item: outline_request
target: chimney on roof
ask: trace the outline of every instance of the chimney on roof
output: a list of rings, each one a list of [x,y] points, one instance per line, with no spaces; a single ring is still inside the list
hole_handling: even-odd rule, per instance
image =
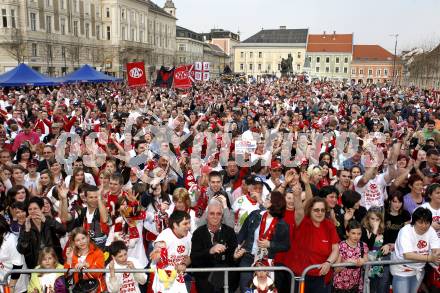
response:
[[[326,36],[326,31],[324,31],[323,33],[323,37],[325,40]]]
[[[333,40],[337,39],[336,38],[336,32],[334,29],[333,34]]]
[[[285,26],[280,26],[279,29],[282,30],[286,30],[287,27]]]

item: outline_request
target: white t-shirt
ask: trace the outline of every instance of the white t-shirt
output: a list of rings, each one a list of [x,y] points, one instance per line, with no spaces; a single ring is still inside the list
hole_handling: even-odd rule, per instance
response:
[[[17,250],[17,243],[18,237],[11,233],[7,233],[4,238],[2,244],[0,248],[0,280],[3,280],[4,276],[7,272],[11,271],[14,265],[17,266],[24,266],[24,257]],[[19,280],[18,280],[15,288],[15,292],[23,292],[27,291],[27,284],[21,282],[24,275],[21,275]],[[3,292],[3,288],[0,286],[0,292]]]
[[[420,206],[426,208],[430,210],[432,214],[432,223],[440,223],[440,209],[434,209],[428,201]],[[437,231],[436,231],[439,238],[440,238],[440,230],[439,230]]]
[[[110,275],[111,274],[107,273],[105,278],[107,286],[109,292],[114,293],[141,293],[139,288],[138,283],[144,283],[147,279],[147,275],[144,273],[116,273],[116,282],[114,283],[110,282]],[[132,257],[128,257],[128,261],[132,262],[136,269],[141,269],[145,268],[138,262],[138,260]],[[115,269],[127,269],[127,266],[121,265],[115,262]],[[106,268],[109,269],[109,264]]]
[[[359,192],[362,195],[360,205],[364,207],[368,210],[371,206],[383,207],[387,196],[386,189],[387,184],[384,178],[386,173],[383,173],[370,180],[365,186],[361,187],[356,186],[362,177],[362,175],[358,176],[354,180],[355,191]]]
[[[250,213],[255,210],[258,210],[260,207],[259,203],[254,204],[248,199],[247,195],[243,195],[237,198],[237,200],[233,203],[232,208],[233,212],[238,215],[236,218],[235,228],[234,229],[237,234],[240,230],[243,224]]]
[[[176,264],[180,264],[184,262],[186,257],[190,255],[191,249],[191,238],[192,236],[189,232],[187,236],[182,238],[178,238],[169,227],[158,235],[154,243],[155,244],[159,242],[164,242],[166,246],[167,250],[168,258],[168,265],[163,269],[168,270],[174,270]],[[187,293],[187,291],[183,275],[178,275],[172,284],[167,288],[165,288],[164,283],[160,282],[157,274],[155,274],[152,288],[154,292],[171,293]]]
[[[144,221],[138,220],[136,222],[136,226],[139,236],[138,238],[134,238],[130,239],[130,235],[123,232],[124,231],[115,232],[115,225],[112,225],[109,232],[108,237],[106,241],[106,246],[110,246],[111,243],[117,240],[121,240],[126,244],[128,249],[127,253],[129,258],[136,258],[136,260],[139,264],[141,269],[147,266],[148,261],[145,253],[145,249],[142,236],[143,222]],[[116,219],[116,222],[122,220],[122,216]]]
[[[440,241],[434,229],[431,226],[426,233],[422,235],[417,234],[414,228],[411,224],[407,224],[400,230],[395,243],[395,249],[391,255],[391,260],[396,260],[401,261],[405,260],[404,254],[412,252],[425,255],[430,254],[431,250],[440,248]],[[391,265],[390,268],[392,275],[402,276],[402,277],[418,275],[424,270],[425,263],[410,263],[412,264],[400,265]]]

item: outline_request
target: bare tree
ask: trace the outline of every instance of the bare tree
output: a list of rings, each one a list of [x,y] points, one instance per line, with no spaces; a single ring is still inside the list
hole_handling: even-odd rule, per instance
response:
[[[26,57],[27,50],[27,46],[24,35],[20,29],[16,28],[8,29],[11,33],[2,36],[2,40],[0,40],[0,46],[6,50],[10,56],[12,56],[17,62],[17,64],[23,63]]]

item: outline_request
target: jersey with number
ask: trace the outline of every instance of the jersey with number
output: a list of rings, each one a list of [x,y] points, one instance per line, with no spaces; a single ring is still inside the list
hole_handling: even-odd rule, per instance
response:
[[[181,264],[185,262],[186,257],[189,257],[191,250],[191,238],[192,236],[189,232],[187,236],[179,239],[169,227],[160,233],[157,237],[154,243],[164,242],[167,250],[168,263],[163,269],[166,271],[170,271],[175,270],[175,266],[178,264]],[[173,282],[167,286],[165,283],[160,281],[157,273],[155,273],[153,284],[153,290],[155,293],[159,292],[164,293],[187,293],[187,291],[184,278],[184,274],[178,274]]]

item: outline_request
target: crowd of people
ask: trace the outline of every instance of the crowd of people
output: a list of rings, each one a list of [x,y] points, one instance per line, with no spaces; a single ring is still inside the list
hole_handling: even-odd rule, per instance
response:
[[[371,292],[389,292],[390,285],[396,293],[435,292],[440,290],[437,267],[440,262],[440,96],[436,91],[407,87],[353,84],[333,81],[308,81],[301,76],[239,84],[214,81],[197,84],[185,91],[150,87],[132,88],[123,83],[65,85],[53,88],[33,87],[0,90],[0,278],[13,269],[53,269],[64,268],[109,269],[111,273],[55,273],[13,274],[6,280],[13,293],[41,293],[64,292],[71,286],[85,286],[81,292],[143,293],[148,292],[223,292],[224,281],[223,273],[208,270],[217,267],[286,266],[298,277],[309,265],[320,264],[319,268],[308,272],[305,282],[305,292],[362,292],[368,287]],[[230,292],[291,292],[290,275],[285,271],[228,272]],[[412,260],[417,262],[397,265],[362,266],[369,260]],[[151,268],[155,273],[117,273],[115,269]],[[187,268],[209,268],[204,273],[186,273]],[[357,266],[332,268],[333,264],[347,262]]]

